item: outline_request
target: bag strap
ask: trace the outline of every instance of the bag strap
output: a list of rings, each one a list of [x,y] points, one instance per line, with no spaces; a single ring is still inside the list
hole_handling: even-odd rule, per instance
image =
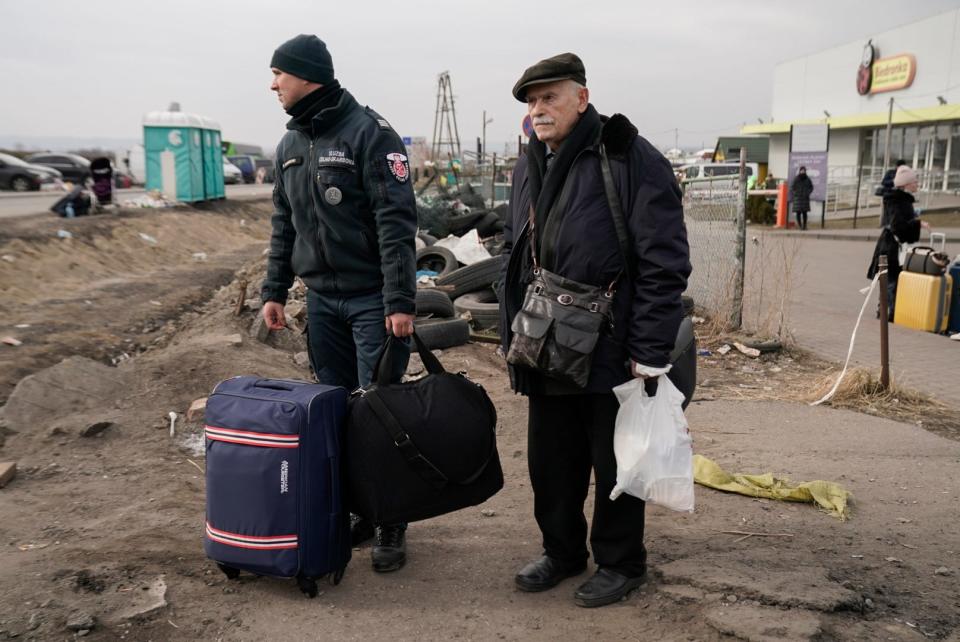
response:
[[[422,455],[406,432],[400,425],[396,418],[380,398],[376,388],[372,388],[363,395],[363,399],[367,400],[371,409],[378,419],[382,427],[386,430],[406,461],[423,479],[436,489],[443,489],[450,481],[444,474]]]
[[[472,483],[482,475],[492,459],[495,452],[495,439],[491,437],[491,447],[487,458],[477,471],[463,481],[451,480],[421,453],[405,430],[381,398],[375,386],[364,393],[363,398],[368,401],[371,409],[378,419],[410,466],[428,483],[439,491],[451,483],[462,485],[468,485]]]
[[[630,243],[628,230],[625,218],[614,182],[605,146],[601,143],[600,148],[601,169],[606,197],[611,214],[627,276],[629,281],[633,282],[633,273],[632,254],[630,250]]]

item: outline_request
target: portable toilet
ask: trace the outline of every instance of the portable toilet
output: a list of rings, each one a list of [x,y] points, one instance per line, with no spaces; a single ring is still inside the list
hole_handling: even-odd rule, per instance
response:
[[[147,191],[158,190],[168,199],[180,202],[194,202],[224,197],[224,189],[219,125],[208,118],[179,111],[158,111],[148,113],[144,118],[144,141]]]

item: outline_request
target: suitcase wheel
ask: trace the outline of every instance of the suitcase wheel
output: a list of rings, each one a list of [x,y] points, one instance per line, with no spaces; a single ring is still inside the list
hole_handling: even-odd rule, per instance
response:
[[[345,573],[346,567],[344,567],[330,574],[329,574],[328,578],[331,585],[336,586],[341,582],[343,577]]]
[[[318,587],[315,579],[307,578],[299,575],[296,579],[300,590],[309,598],[315,598],[318,594]]]
[[[229,580],[233,580],[238,578],[240,574],[239,570],[235,568],[227,566],[221,563],[217,563],[218,568],[224,573]]]

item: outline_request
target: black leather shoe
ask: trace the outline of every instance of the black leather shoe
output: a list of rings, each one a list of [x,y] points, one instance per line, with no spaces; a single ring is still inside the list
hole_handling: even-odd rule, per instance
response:
[[[577,605],[583,607],[598,607],[617,602],[625,598],[633,590],[639,587],[645,580],[645,576],[641,575],[633,577],[628,577],[606,568],[599,568],[595,574],[575,591],[574,600]]]
[[[351,547],[356,547],[373,538],[375,533],[373,523],[365,518],[352,513],[350,515],[350,535]]]
[[[405,532],[407,527],[406,523],[405,524],[381,525],[376,527],[376,539],[371,555],[374,571],[382,573],[399,570],[405,564],[406,558]]]
[[[586,569],[586,561],[571,565],[545,555],[527,565],[514,577],[517,588],[526,592],[538,592],[547,590],[555,586],[564,579],[581,574]]]

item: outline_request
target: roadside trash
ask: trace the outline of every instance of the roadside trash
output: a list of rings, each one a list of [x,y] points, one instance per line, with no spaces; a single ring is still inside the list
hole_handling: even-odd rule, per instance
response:
[[[4,344],[9,345],[15,347],[21,346],[23,342],[13,337],[7,336],[0,340]]]
[[[695,325],[699,325],[705,323],[706,319],[702,317],[696,316],[692,316],[691,319]]]
[[[206,261],[207,259],[207,254],[204,252],[198,252],[192,254],[192,258],[197,261]]]
[[[439,274],[437,272],[430,270],[420,270],[416,272],[416,276],[418,283],[428,283],[429,281],[424,279],[436,278]]]
[[[138,198],[124,200],[121,207],[130,208],[138,207],[145,208],[162,208],[171,207],[176,204],[165,199],[159,191],[155,190]]]
[[[150,300],[149,304],[156,306],[162,306],[162,304],[160,301],[154,300]]]
[[[24,324],[18,324],[14,326],[15,328],[20,329],[25,329],[31,327],[30,324],[22,323]]]
[[[748,496],[805,503],[814,503],[830,514],[844,521],[849,517],[847,503],[852,494],[838,484],[821,480],[791,484],[788,480],[776,477],[771,473],[756,475],[727,473],[714,462],[700,455],[693,455],[694,480],[701,485],[719,490]]]
[[[743,344],[738,342],[734,342],[734,346],[738,351],[747,356],[752,358],[756,358],[760,356],[761,352],[757,349],[748,347]]]
[[[745,345],[750,348],[758,350],[761,353],[772,353],[781,351],[783,347],[781,341],[774,339],[768,340],[744,341]]]
[[[458,237],[451,235],[438,241],[433,247],[444,247],[452,251],[457,260],[464,265],[470,265],[492,257],[485,247],[481,243],[477,229],[472,229],[463,236],[458,238]]]
[[[649,396],[646,386],[652,381],[635,378],[613,389],[621,406],[615,419],[614,448],[617,464],[617,480],[609,499],[614,500],[623,493],[678,511],[692,512],[694,508],[692,445],[687,423],[682,411],[684,396],[664,374],[656,378],[656,390],[654,396]]]
[[[730,345],[725,344],[716,350],[717,354],[721,355],[721,356],[725,355],[730,352],[731,348],[732,349]]]
[[[62,239],[69,239],[73,238],[73,237],[72,233],[66,230],[61,229],[57,231],[57,236]]]
[[[12,255],[6,254],[1,256],[0,255],[0,259],[1,259],[7,262],[11,263],[15,262],[16,258]]]
[[[207,397],[203,397],[195,400],[191,403],[186,416],[188,421],[194,421],[201,417],[205,412]]]
[[[19,545],[18,548],[21,551],[28,551],[41,549],[45,548],[49,546],[46,542],[42,544],[27,544]]]
[[[169,436],[172,437],[175,435],[175,423],[178,416],[176,412],[172,411],[168,413],[169,420],[170,418]]]
[[[949,337],[951,340],[960,341],[960,332],[954,334]]]
[[[139,237],[146,242],[155,245],[158,243],[157,239],[147,234],[140,232]]]
[[[697,354],[700,356],[707,357],[712,356],[712,352],[710,350],[704,349],[700,349]]]

